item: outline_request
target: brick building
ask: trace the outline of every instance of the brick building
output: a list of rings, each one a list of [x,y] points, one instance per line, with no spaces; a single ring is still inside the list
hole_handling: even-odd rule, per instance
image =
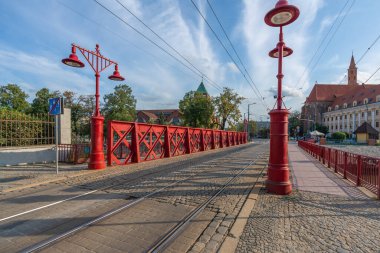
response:
[[[348,84],[315,84],[312,90],[306,100],[301,112],[301,116],[303,120],[305,133],[312,129],[315,123],[327,126],[331,134],[338,131],[352,134],[362,123],[367,122],[377,130],[379,130],[380,114],[379,116],[380,106],[380,85],[376,84],[358,84],[357,79],[357,69],[354,58],[352,55],[347,75],[348,79]]]

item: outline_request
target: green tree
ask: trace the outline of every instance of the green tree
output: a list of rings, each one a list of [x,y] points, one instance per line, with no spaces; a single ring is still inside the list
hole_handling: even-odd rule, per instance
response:
[[[77,98],[74,96],[72,100],[71,109],[71,117],[72,133],[74,142],[78,143],[88,141],[90,137],[91,117],[94,111],[95,105],[95,97],[92,95],[82,95]]]
[[[297,127],[299,127],[299,130],[302,124],[300,119],[301,115],[301,114],[298,110],[291,112],[288,118],[288,129],[291,137],[292,136],[296,137],[298,133],[297,131]]]
[[[214,109],[212,101],[210,97],[203,94],[195,91],[191,91],[186,93],[184,97],[179,103],[179,107],[180,117],[183,119],[184,125],[194,127],[202,127],[207,128],[211,126]]]
[[[36,92],[35,97],[31,105],[31,109],[30,112],[34,114],[41,114],[48,113],[49,107],[49,98],[52,98],[61,96],[61,94],[59,91],[49,92],[51,91],[47,88],[42,88]]]
[[[215,106],[216,110],[216,117],[219,119],[219,123],[220,129],[224,130],[227,122],[230,125],[234,125],[239,119],[241,114],[239,109],[239,105],[240,105],[244,98],[240,96],[231,89],[225,87],[220,95],[214,98],[213,102]]]
[[[113,93],[108,94],[104,96],[104,101],[105,103],[102,112],[106,120],[113,120],[134,121],[136,118],[136,100],[132,94],[132,90],[129,86],[125,84],[115,86]]]
[[[345,140],[346,138],[346,134],[343,132],[335,132],[332,134],[332,138],[338,140]]]
[[[327,134],[329,132],[329,128],[327,126],[323,126],[323,125],[317,123],[316,126],[316,130],[325,134]]]
[[[14,84],[8,84],[4,86],[0,86],[0,107],[11,110],[17,110],[15,111],[25,112],[29,107],[30,106],[26,99],[29,97],[18,85]]]

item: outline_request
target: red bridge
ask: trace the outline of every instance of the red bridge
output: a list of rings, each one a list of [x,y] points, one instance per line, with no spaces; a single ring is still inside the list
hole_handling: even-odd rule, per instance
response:
[[[209,150],[216,149],[243,144],[247,142],[247,132],[226,131],[210,129],[193,128],[185,127],[158,125],[131,122],[115,121],[108,121],[107,165],[120,165],[134,163],[187,154]]]

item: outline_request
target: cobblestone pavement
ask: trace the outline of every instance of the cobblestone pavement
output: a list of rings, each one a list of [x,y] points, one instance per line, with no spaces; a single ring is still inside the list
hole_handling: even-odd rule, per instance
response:
[[[353,153],[358,154],[374,157],[380,157],[380,146],[376,146],[348,145],[328,145],[325,147],[329,147],[342,150]]]
[[[363,194],[359,189],[331,171],[293,144],[289,144],[289,158],[291,162],[292,181],[294,189],[292,194],[288,196],[280,196],[268,194],[265,189],[261,190],[257,201],[249,216],[248,221],[240,238],[236,252],[364,252],[380,252],[380,229],[380,202],[372,199]]]
[[[145,201],[135,207],[122,212],[71,237],[54,245],[42,252],[70,252],[75,249],[84,252],[145,252],[151,244],[178,222],[193,209],[209,197],[233,175],[247,165],[258,153],[258,147],[252,147],[235,154],[231,154],[218,160],[197,165],[191,170],[187,170],[171,175],[162,176],[156,180],[146,180],[133,187],[126,188],[121,186],[110,189],[109,192],[120,194],[125,194],[135,197],[140,197],[160,187],[189,176],[194,176],[187,180],[165,190]],[[234,219],[237,215],[245,199],[247,193],[252,187],[253,177],[265,166],[266,162],[258,165],[250,166],[246,173],[242,173],[242,178],[235,182],[218,198],[213,201],[204,213],[193,222],[187,232],[186,236],[178,238],[178,243],[174,243],[166,252],[184,252],[188,251],[195,252],[216,250],[222,241]],[[262,149],[267,151],[267,146]]]
[[[212,166],[221,166],[226,155],[233,157],[241,152],[252,152],[252,148],[255,149],[255,145],[247,145],[238,147],[232,147],[228,149],[195,154],[190,156],[183,156],[171,159],[165,159],[154,162],[144,163],[113,169],[106,170],[84,176],[69,178],[63,181],[37,187],[26,190],[4,193],[0,200],[2,207],[0,211],[1,218],[62,199],[88,190],[97,189],[101,187],[110,187],[107,191],[103,191],[55,206],[8,221],[4,224],[0,224],[0,251],[13,252],[54,235],[66,230],[76,225],[81,224],[107,211],[155,189],[160,186],[194,174],[197,170],[208,169]],[[184,195],[186,191],[160,196],[155,203],[169,204],[167,208],[172,208],[173,204],[181,210],[187,210],[193,206],[180,203],[183,201],[165,201],[166,196],[170,199]],[[124,183],[132,179],[137,179],[130,183]],[[152,172],[163,170],[157,174]],[[196,191],[187,191],[191,194]],[[207,177],[202,180],[208,181]],[[219,162],[213,160],[218,158]],[[157,208],[153,204],[153,209]],[[140,212],[145,214],[150,212]],[[225,170],[230,169],[226,166]]]
[[[242,235],[236,252],[354,252],[380,252],[380,211],[380,201],[357,199],[349,197],[303,191],[297,191],[289,196],[277,196],[269,194],[263,189],[260,193],[260,197],[252,212]]]
[[[0,181],[0,200],[4,196],[8,197],[11,190],[14,195],[25,194],[29,191],[33,192],[39,188],[45,188],[52,181],[52,188],[56,183],[74,186],[79,185],[83,188],[91,188],[104,187],[110,185],[117,184],[125,180],[125,177],[141,176],[143,174],[148,174],[170,166],[174,170],[178,167],[188,166],[208,159],[212,159],[232,152],[236,152],[246,147],[246,145],[241,145],[228,148],[195,153],[188,155],[180,156],[167,159],[162,159],[154,161],[123,166],[112,167],[108,167],[104,170],[97,171],[87,170],[87,165],[69,165],[63,166],[59,175],[55,175],[55,168],[49,166],[35,165],[4,167],[0,167],[1,176]]]

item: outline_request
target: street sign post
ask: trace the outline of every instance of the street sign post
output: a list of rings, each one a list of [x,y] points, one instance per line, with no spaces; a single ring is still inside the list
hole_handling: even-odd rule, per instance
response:
[[[58,115],[63,114],[63,98],[59,97],[57,98],[50,98],[49,101],[49,115],[54,115],[55,117],[55,134],[56,154],[56,172],[58,175],[59,170],[58,165],[58,158],[59,160],[58,151]]]

